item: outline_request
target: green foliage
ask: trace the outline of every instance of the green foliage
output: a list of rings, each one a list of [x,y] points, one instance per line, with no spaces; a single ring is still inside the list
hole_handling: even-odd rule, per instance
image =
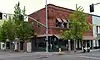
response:
[[[14,8],[15,8],[14,13],[13,21],[14,19],[15,23],[20,24],[21,21],[24,21],[25,11],[26,11],[25,8],[25,6],[23,10],[21,10],[19,1],[18,4],[16,4]]]
[[[70,23],[69,21],[70,26],[69,30],[64,31],[62,34],[62,38],[69,40],[67,39],[72,39],[75,40],[73,39],[78,40],[82,40],[82,35],[83,37],[84,33],[89,31],[90,29],[90,25],[87,21],[87,15],[84,13],[83,12],[84,10],[81,6],[77,8],[74,12],[69,15],[69,17]]]
[[[24,9],[22,11],[20,8],[20,3],[16,4],[14,13],[14,17],[13,18],[15,22],[16,26],[15,30],[16,28],[16,36],[22,40],[25,40],[32,36],[34,36],[34,32],[33,29],[32,24],[29,23],[24,21],[24,17],[26,16],[25,12],[26,10],[24,5]]]
[[[22,22],[17,28],[17,37],[21,39],[22,40],[26,40],[32,36],[34,36],[34,34],[33,30],[32,25],[27,22]]]
[[[62,38],[65,40],[71,39],[69,40],[73,39],[73,33],[72,35],[71,30],[67,30],[69,31],[64,31],[62,34]]]
[[[3,25],[1,26],[0,35],[0,40],[5,41],[6,41],[6,39],[14,40],[14,35],[15,37],[14,33],[15,34],[14,30],[15,32],[13,22],[10,20],[7,21],[4,21]]]
[[[24,17],[26,16],[25,11],[26,11],[25,8],[25,6],[23,10],[20,9],[20,4],[18,1],[18,4],[16,4],[13,18],[12,19],[10,16],[8,21],[4,21],[3,25],[0,27],[0,40],[2,41],[6,41],[6,39],[13,40],[15,40],[15,38],[19,38],[21,40],[29,40],[27,39],[34,36],[34,32],[32,24],[29,23],[24,21]]]
[[[0,41],[5,42],[7,38],[6,39],[6,34],[4,30],[5,29],[2,29],[1,25],[0,27]]]

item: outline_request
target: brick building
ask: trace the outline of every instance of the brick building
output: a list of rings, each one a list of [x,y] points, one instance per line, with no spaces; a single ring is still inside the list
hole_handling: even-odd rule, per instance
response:
[[[66,8],[58,6],[56,6],[52,4],[49,4],[47,5],[48,9],[48,24],[49,30],[48,28],[49,32],[48,31],[49,35],[48,33],[49,39],[49,47],[50,51],[53,50],[53,51],[57,51],[59,45],[61,45],[62,50],[66,50],[68,48],[67,44],[69,43],[67,42],[69,41],[60,39],[60,34],[62,30],[65,30],[69,28],[69,23],[68,25],[69,20],[68,18],[69,14],[73,12],[75,10],[73,10]],[[35,30],[36,36],[36,37],[33,41],[33,43],[32,47],[33,45],[33,50],[37,49],[38,50],[40,49],[45,50],[45,35],[46,37],[45,32],[45,27],[41,26],[37,23],[30,19],[29,18],[29,22],[33,22]],[[31,17],[32,17],[40,22],[45,25],[45,21],[46,23],[45,18],[46,17],[45,13],[46,15],[45,8],[43,8],[29,15]],[[94,39],[93,37],[93,33],[92,28],[89,32],[85,33],[83,37],[83,41],[85,42],[86,46],[90,46],[92,49],[92,40]],[[82,46],[82,41],[77,41],[77,45],[75,46],[79,49],[80,48],[81,50]],[[92,16],[88,14],[88,16],[87,21],[92,24]],[[73,41],[71,41],[71,48],[73,51]]]

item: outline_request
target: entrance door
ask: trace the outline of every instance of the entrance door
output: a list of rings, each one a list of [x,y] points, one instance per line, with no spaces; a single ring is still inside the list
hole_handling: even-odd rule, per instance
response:
[[[52,52],[59,50],[58,49],[58,40],[55,36],[51,36],[50,38],[49,36],[49,42],[48,40],[49,44],[49,51]]]
[[[100,40],[98,40],[99,46],[100,49]]]
[[[22,40],[20,43],[20,50],[23,50],[23,46],[24,42]]]
[[[10,49],[10,42],[6,42],[6,49]]]
[[[90,40],[87,40],[87,47],[90,47]]]

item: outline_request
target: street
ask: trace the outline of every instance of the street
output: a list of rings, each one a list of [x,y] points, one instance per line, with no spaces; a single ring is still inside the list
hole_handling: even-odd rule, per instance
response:
[[[17,52],[19,53],[15,52],[10,53],[12,52],[0,52],[0,60],[100,60],[100,52],[98,51],[94,51],[96,52],[84,53],[76,53],[70,54],[68,53],[67,55],[67,53],[63,55],[59,55],[51,53],[47,55],[45,54],[42,53],[44,52],[40,52],[36,53],[37,52],[29,53],[24,53],[20,52],[22,53]]]

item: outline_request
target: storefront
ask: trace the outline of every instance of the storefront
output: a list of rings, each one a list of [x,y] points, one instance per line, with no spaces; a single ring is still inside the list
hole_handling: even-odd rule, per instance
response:
[[[67,40],[63,40],[58,38],[54,35],[49,35],[48,39],[49,47],[48,45],[49,51],[50,52],[58,51],[59,47],[63,49],[61,50],[67,50],[68,48],[68,41]],[[40,36],[42,37],[37,36],[39,37],[35,37],[32,41],[32,51],[45,51],[46,47],[46,45],[45,36]]]

